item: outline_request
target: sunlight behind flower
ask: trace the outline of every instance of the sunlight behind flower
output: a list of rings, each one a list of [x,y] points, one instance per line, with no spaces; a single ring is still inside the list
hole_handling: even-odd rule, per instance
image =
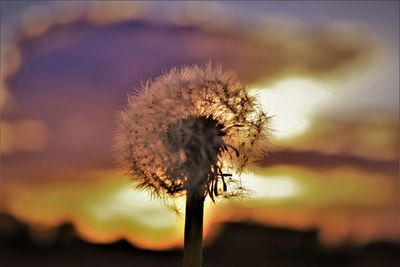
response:
[[[254,193],[254,197],[258,199],[267,200],[280,200],[292,198],[297,196],[302,193],[302,188],[300,184],[293,178],[289,176],[268,176],[268,177],[252,173],[248,173],[241,176],[245,187],[249,189]]]
[[[285,139],[294,137],[303,133],[309,128],[312,112],[318,111],[318,105],[319,105],[330,97],[329,91],[319,82],[305,78],[288,78],[272,85],[267,89],[255,89],[254,91],[259,97],[265,111],[269,116],[273,116],[272,121],[273,136],[280,139]]]
[[[92,210],[97,218],[100,220],[106,221],[111,220],[116,217],[124,217],[135,220],[141,224],[146,225],[150,228],[157,228],[166,229],[174,227],[176,220],[175,215],[160,202],[152,201],[150,195],[142,191],[137,191],[130,187],[124,188],[124,187],[117,190],[105,198],[101,204],[93,203]],[[141,215],[146,214],[146,217]]]

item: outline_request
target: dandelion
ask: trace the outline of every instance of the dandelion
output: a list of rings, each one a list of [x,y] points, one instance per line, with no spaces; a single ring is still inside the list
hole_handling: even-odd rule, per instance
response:
[[[214,202],[217,197],[228,197],[240,194],[243,189],[239,178],[233,176],[239,176],[248,162],[263,152],[267,138],[267,124],[269,119],[260,107],[255,97],[249,93],[244,84],[239,81],[233,72],[224,70],[222,66],[210,64],[196,65],[173,69],[150,82],[145,83],[135,94],[129,96],[127,106],[118,116],[118,129],[115,141],[116,156],[129,172],[129,176],[136,182],[139,188],[148,189],[158,197],[186,195],[186,205],[184,247],[184,267],[201,266],[203,213],[204,200],[208,195]]]

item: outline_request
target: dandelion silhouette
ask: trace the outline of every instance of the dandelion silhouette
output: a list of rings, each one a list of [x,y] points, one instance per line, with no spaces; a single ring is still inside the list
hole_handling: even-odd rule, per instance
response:
[[[215,202],[216,197],[227,197],[239,195],[243,190],[240,179],[233,176],[241,173],[249,160],[257,157],[264,149],[267,138],[267,124],[269,119],[259,106],[257,100],[236,77],[233,72],[223,70],[222,66],[209,63],[204,65],[196,65],[173,69],[152,81],[144,84],[135,94],[128,97],[128,105],[118,116],[118,129],[115,142],[116,157],[129,172],[129,176],[136,182],[139,188],[148,189],[159,197],[186,195],[186,205],[184,247],[184,267],[201,267],[202,250],[203,206],[207,195]]]

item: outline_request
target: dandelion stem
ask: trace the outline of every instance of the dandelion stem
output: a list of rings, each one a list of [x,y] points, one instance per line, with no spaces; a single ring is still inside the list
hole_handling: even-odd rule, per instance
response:
[[[187,193],[186,204],[185,226],[184,241],[184,260],[183,267],[202,267],[202,245],[203,223],[204,196],[199,194],[198,192],[192,192],[191,193],[189,189]]]

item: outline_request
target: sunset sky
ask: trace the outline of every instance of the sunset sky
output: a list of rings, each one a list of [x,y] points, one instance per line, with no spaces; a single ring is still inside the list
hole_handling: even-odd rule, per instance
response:
[[[12,214],[41,233],[65,222],[72,222],[82,238],[90,242],[107,243],[123,238],[140,247],[158,250],[182,246],[183,237],[184,199],[176,199],[164,203],[151,198],[146,192],[137,191],[134,185],[115,164],[111,150],[116,112],[125,106],[127,93],[132,92],[147,80],[155,77],[173,66],[214,61],[234,69],[252,92],[258,96],[266,113],[273,116],[270,152],[241,176],[250,194],[241,198],[206,202],[205,221],[206,243],[212,241],[222,223],[232,221],[246,221],[299,229],[318,228],[321,242],[330,246],[347,242],[358,244],[378,240],[399,240],[399,61],[399,2],[395,1],[279,1],[165,2],[47,2],[1,1],[1,212]]]

